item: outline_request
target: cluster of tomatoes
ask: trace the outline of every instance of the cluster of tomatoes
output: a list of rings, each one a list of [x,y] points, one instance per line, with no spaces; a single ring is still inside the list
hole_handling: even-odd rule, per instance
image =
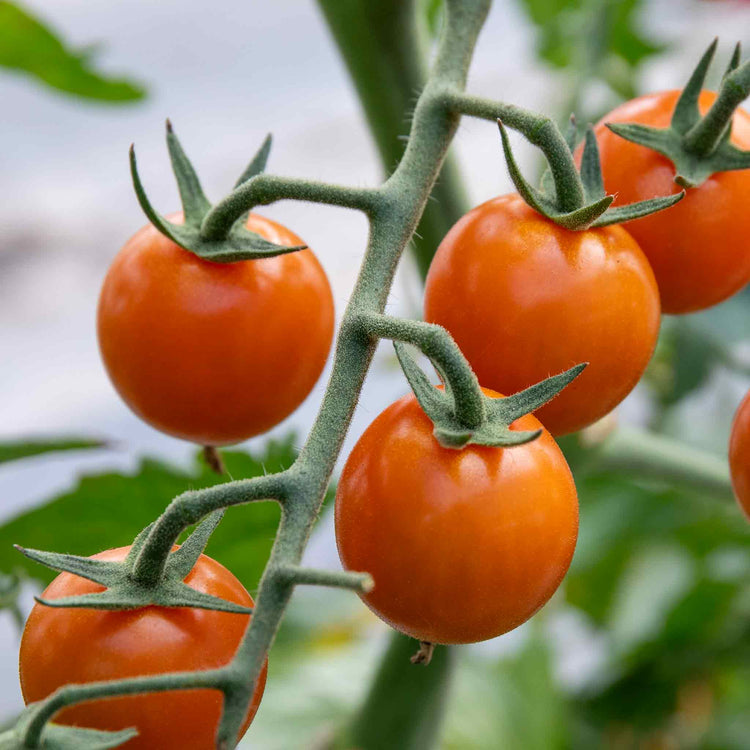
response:
[[[513,449],[473,445],[457,450],[441,446],[433,435],[433,425],[411,394],[386,408],[365,431],[348,458],[337,491],[335,515],[337,545],[345,568],[371,573],[376,587],[363,600],[391,626],[421,640],[444,644],[475,642],[503,634],[530,618],[556,590],[571,563],[578,531],[578,503],[573,477],[553,436],[580,430],[608,414],[637,384],[653,352],[662,312],[685,313],[715,305],[750,281],[750,216],[743,204],[750,191],[750,170],[714,174],[676,206],[628,224],[573,232],[539,215],[516,194],[498,197],[472,210],[453,227],[437,250],[425,287],[425,320],[444,326],[458,343],[489,397],[513,393],[583,361],[590,365],[557,399],[514,423],[514,430],[543,430],[539,439]],[[307,395],[321,373],[331,345],[335,312],[326,275],[310,249],[266,259],[219,264],[200,259],[147,225],[123,247],[106,277],[99,304],[98,327],[102,357],[116,389],[137,415],[166,433],[207,446],[236,443],[265,431],[289,415]],[[62,684],[119,678],[133,674],[207,669],[230,661],[247,624],[247,616],[202,610],[68,611],[36,606],[26,627],[21,652],[21,680],[26,701],[41,700]],[[210,747],[220,712],[220,693],[207,690],[96,700],[61,712],[58,721],[105,729],[136,726],[141,734],[128,747]],[[679,92],[670,92],[636,99],[615,110],[596,128],[606,189],[625,204],[675,192],[674,168],[664,156],[615,136],[603,126],[608,121],[667,126]],[[252,600],[230,572],[203,555],[186,582],[201,591],[244,604]],[[732,440],[731,465],[738,497],[750,510],[750,395],[738,415]],[[251,213],[246,226],[276,244],[299,245],[300,239],[278,224]],[[100,589],[97,585],[63,572],[44,593],[48,599]],[[750,147],[750,115],[736,112],[731,137],[738,147]],[[260,680],[245,725],[254,715],[264,687]],[[714,95],[704,91],[700,107],[709,107]],[[121,560],[123,550],[103,553]]]

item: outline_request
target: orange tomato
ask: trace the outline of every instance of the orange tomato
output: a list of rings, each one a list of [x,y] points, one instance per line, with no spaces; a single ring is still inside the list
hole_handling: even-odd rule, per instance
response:
[[[469,445],[461,450],[443,448],[434,437],[432,424],[412,394],[386,408],[365,431],[348,458],[337,489],[335,509],[336,541],[344,568],[371,573],[375,589],[362,597],[367,605],[390,626],[418,639],[443,644],[467,643],[489,639],[513,629],[531,617],[555,593],[569,566],[574,552],[578,526],[578,503],[574,482],[563,455],[548,431],[529,444],[508,448]],[[540,424],[531,414],[514,422],[514,429],[537,430]],[[485,389],[484,394],[496,398],[498,394]]]
[[[735,495],[741,508],[750,521],[750,392],[748,392],[737,410],[732,427],[729,446],[729,461],[732,483]]]
[[[171,435],[205,445],[222,445],[240,442],[269,429],[293,412],[311,391],[324,366],[333,337],[334,315],[332,295],[326,274],[310,249],[274,257],[223,264],[206,261],[183,249],[148,225],[131,238],[117,255],[104,282],[98,308],[98,337],[103,360],[114,386],[131,409],[152,426]],[[250,214],[247,228],[280,245],[304,244],[294,233],[269,219]]]
[[[624,224],[648,257],[658,284],[663,312],[676,314],[696,311],[719,303],[744,287],[750,280],[750,213],[747,209],[747,197],[750,192],[750,170],[715,173],[698,187],[688,189],[683,200],[670,208]],[[595,129],[599,147],[606,192],[617,195],[615,206],[675,193],[683,189],[674,182],[675,168],[666,157],[652,150],[619,137],[605,127],[605,122],[635,123],[664,128],[669,124],[680,91],[667,91],[637,98],[618,107],[603,118]],[[739,109],[734,115],[731,140],[739,148],[750,149],[750,114]],[[699,109],[705,113],[716,98],[715,92],[703,91],[699,99]]]
[[[535,414],[554,436],[580,430],[609,413],[636,385],[651,357],[659,331],[660,311],[657,287],[649,263],[628,232],[617,226],[575,232],[563,229],[527,206],[517,194],[496,197],[469,212],[450,230],[438,248],[426,279],[425,320],[442,325],[451,333],[475,371],[482,386],[511,394],[584,361],[590,364],[583,373],[559,395]]]
[[[41,700],[65,684],[111,680],[171,672],[204,670],[221,667],[232,659],[249,622],[248,615],[189,608],[166,608],[151,606],[135,610],[111,611],[91,609],[53,608],[36,603],[26,623],[20,650],[20,680],[26,704]],[[214,690],[188,690],[110,698],[81,704],[64,709],[53,718],[56,723],[113,731],[135,726],[140,735],[121,746],[130,750],[208,750],[213,747],[222,709],[222,694]],[[254,602],[242,585],[224,566],[202,554],[185,582],[199,591],[250,607]],[[103,586],[69,573],[62,573],[45,589],[44,598],[53,599],[102,591]],[[264,665],[242,728],[243,735],[256,713],[265,687],[266,669]],[[130,546],[95,554],[96,559],[118,561],[125,559]]]

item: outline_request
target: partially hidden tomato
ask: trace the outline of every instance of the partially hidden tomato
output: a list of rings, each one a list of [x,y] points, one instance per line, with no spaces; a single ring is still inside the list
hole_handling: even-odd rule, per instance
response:
[[[735,495],[741,508],[750,521],[750,392],[748,392],[737,410],[732,427],[729,445],[729,461],[732,483]]]
[[[688,189],[683,200],[668,209],[628,222],[624,225],[637,241],[651,263],[660,291],[662,308],[665,313],[687,313],[715,305],[744,287],[750,280],[750,213],[747,209],[747,197],[750,193],[750,169],[713,174],[699,186]],[[666,91],[645,96],[626,102],[605,116],[595,128],[600,154],[605,188],[608,193],[616,195],[615,206],[675,193],[683,189],[674,182],[675,168],[669,159],[653,150],[621,138],[605,127],[606,123],[637,123],[654,127],[668,127],[680,91]],[[750,149],[750,114],[739,108],[733,117],[731,142],[739,148]],[[702,91],[699,100],[699,110],[705,114],[717,96],[714,92]]]
[[[149,224],[130,239],[117,255],[104,282],[98,308],[98,337],[104,364],[119,394],[138,416],[165,433],[207,446],[236,443],[268,430],[296,409],[313,388],[325,364],[333,336],[334,312],[330,282],[310,249],[274,257],[223,264],[206,261],[175,244]],[[250,214],[247,227],[272,242],[289,246],[304,244],[296,235],[270,219]]]
[[[576,231],[566,230],[534,211],[515,193],[495,198],[470,211],[450,230],[438,248],[427,276],[424,307],[426,320],[442,325],[451,333],[485,387],[511,394],[584,361],[590,364],[583,373],[559,395],[535,414],[554,436],[582,429],[609,413],[635,387],[652,355],[659,331],[660,311],[658,292],[650,265],[632,237],[619,226]]]
[[[20,681],[26,704],[41,700],[63,685],[184,671],[195,671],[221,667],[232,660],[250,619],[248,615],[189,608],[166,608],[151,606],[134,610],[110,611],[91,609],[53,608],[36,603],[25,626],[20,649]],[[110,698],[88,702],[64,709],[53,718],[56,723],[113,731],[135,726],[140,735],[121,746],[130,750],[209,750],[215,747],[215,736],[222,711],[222,694],[215,690],[188,690]],[[202,554],[185,582],[196,590],[252,608],[252,599],[237,578],[216,561]],[[102,586],[69,573],[61,573],[49,586],[42,596],[53,599],[102,591]],[[266,681],[265,665],[241,728],[243,735],[258,710]],[[131,548],[125,546],[95,555],[95,559],[121,561]]]
[[[555,592],[569,567],[576,544],[578,524],[578,502],[573,478],[560,449],[547,431],[529,444],[506,448],[470,445],[460,450],[441,447],[433,435],[433,426],[412,394],[387,407],[364,432],[346,462],[336,493],[335,527],[338,550],[345,569],[371,573],[375,587],[362,598],[377,615],[394,628],[420,640],[444,644],[470,643],[491,638],[513,629],[531,617]],[[541,424],[530,414],[513,423],[513,430],[537,430]],[[498,397],[493,391],[484,390],[485,396]]]

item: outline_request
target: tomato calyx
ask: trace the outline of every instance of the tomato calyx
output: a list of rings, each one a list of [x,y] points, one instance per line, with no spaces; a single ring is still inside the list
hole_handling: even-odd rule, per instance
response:
[[[511,447],[531,442],[541,435],[541,430],[515,430],[510,427],[517,419],[531,413],[552,399],[580,374],[588,364],[583,363],[544,380],[511,396],[498,398],[483,396],[485,407],[485,418],[475,427],[469,428],[457,418],[456,399],[461,396],[452,392],[450,384],[447,380],[444,388],[436,388],[429,380],[424,372],[406,350],[403,344],[396,342],[394,346],[401,366],[419,404],[434,426],[433,434],[439,443],[445,448],[460,449],[470,444],[498,447]]]
[[[518,192],[527,204],[543,216],[566,229],[574,231],[620,223],[648,215],[672,206],[684,197],[684,191],[674,195],[659,197],[617,207],[610,207],[616,196],[606,194],[603,181],[599,153],[593,129],[590,125],[586,131],[580,171],[577,171],[572,160],[572,153],[576,145],[577,132],[575,120],[572,116],[566,138],[567,152],[547,154],[548,167],[542,178],[540,189],[533,187],[523,176],[514,157],[506,129],[502,121],[498,120],[503,149],[510,176]],[[576,189],[571,192],[571,183]]]
[[[43,729],[40,747],[51,750],[105,750],[121,746],[138,735],[137,731],[132,728],[116,731],[97,730],[78,727],[47,723]],[[32,705],[23,711],[13,728],[5,732],[0,733],[0,749],[5,750],[26,750],[30,746],[25,743],[25,733],[28,726],[34,718],[38,710],[38,705]]]
[[[169,552],[165,565],[159,572],[150,578],[141,571],[136,580],[135,573],[140,554],[153,525],[146,527],[135,540],[127,556],[122,562],[106,561],[93,558],[15,547],[25,556],[55,570],[69,572],[104,586],[105,590],[101,592],[60,598],[52,600],[35,597],[40,604],[51,607],[89,608],[111,610],[135,609],[147,606],[188,607],[251,615],[252,609],[198,591],[183,582],[193,568],[224,513],[220,509],[208,516],[180,546]]]
[[[705,116],[701,117],[698,102],[708,70],[715,54],[717,43],[716,38],[701,58],[678,100],[669,127],[657,128],[634,123],[606,123],[607,127],[620,137],[658,152],[665,156],[674,164],[676,171],[675,182],[685,188],[698,187],[714,173],[750,168],[750,152],[739,149],[730,142],[733,116],[737,108],[750,94],[750,60],[740,65],[740,45],[737,44],[723,77],[717,98]]]
[[[196,172],[173,131],[171,123],[167,120],[167,144],[174,174],[177,182],[183,209],[184,224],[177,224],[169,221],[158,213],[151,204],[140,179],[137,167],[134,146],[130,147],[130,168],[135,192],[140,205],[147,217],[157,230],[185,249],[205,260],[220,263],[227,263],[275,256],[305,249],[306,245],[288,246],[278,245],[247,229],[244,224],[248,211],[244,211],[223,231],[208,238],[203,230],[204,221],[211,212],[212,206],[204,194]],[[272,139],[269,134],[235,185],[235,190],[225,201],[230,201],[236,190],[264,171],[270,151]]]

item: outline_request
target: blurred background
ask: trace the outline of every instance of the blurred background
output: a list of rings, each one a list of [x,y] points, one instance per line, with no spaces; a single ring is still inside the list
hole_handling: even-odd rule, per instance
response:
[[[268,131],[275,133],[270,172],[368,186],[382,179],[383,169],[356,91],[319,7],[313,0],[220,0],[211,6],[188,0],[38,0],[0,4],[0,331],[2,414],[0,424],[0,629],[0,721],[11,721],[22,706],[17,677],[18,624],[51,572],[20,559],[9,543],[87,554],[129,542],[179,491],[215,481],[197,458],[194,447],[158,433],[138,420],[116,396],[99,361],[94,326],[98,288],[117,249],[145,222],[130,185],[126,149],[135,141],[142,177],[154,205],[165,214],[178,205],[164,141],[164,119],[169,116],[213,200],[227,192]],[[576,471],[582,505],[581,536],[571,574],[553,602],[527,625],[493,642],[456,652],[441,749],[665,748],[746,749],[750,744],[750,534],[732,498],[600,470],[587,462]],[[495,0],[472,66],[469,89],[565,119],[573,110],[584,123],[637,93],[681,86],[712,37],[721,37],[714,85],[736,41],[750,41],[750,4],[736,0]],[[351,594],[300,590],[273,650],[265,699],[243,746],[269,750],[321,747],[357,710],[388,641],[386,629]],[[746,291],[710,312],[666,321],[657,353],[644,381],[618,410],[619,422],[650,428],[724,459],[732,413],[750,384],[750,300]],[[331,280],[338,313],[344,310],[367,241],[365,219],[340,209],[285,203],[262,210],[293,229],[315,250]],[[276,511],[266,506],[232,510],[208,550],[254,590],[275,530]],[[470,206],[511,189],[495,127],[465,118],[453,148]],[[326,374],[303,406],[278,428],[227,456],[235,478],[290,464],[314,417],[326,380]],[[379,411],[408,390],[390,347],[380,347],[342,456]],[[403,259],[389,309],[412,318],[421,316],[421,277],[414,257]],[[316,565],[338,566],[329,512],[318,526],[307,555]],[[425,39],[439,26],[440,2],[420,0]],[[538,154],[516,140],[518,157],[528,175],[539,169]]]

